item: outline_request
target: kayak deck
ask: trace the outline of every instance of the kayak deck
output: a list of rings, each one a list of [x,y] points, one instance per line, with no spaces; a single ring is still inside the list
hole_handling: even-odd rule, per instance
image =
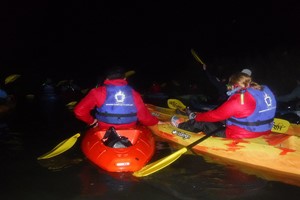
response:
[[[271,133],[272,134],[250,139],[230,139],[211,136],[197,145],[193,147],[193,151],[201,155],[209,157],[215,162],[231,164],[236,164],[250,167],[250,169],[259,169],[261,173],[263,171],[270,173],[269,177],[284,177],[284,182],[300,186],[300,137],[283,134]],[[154,132],[156,135],[165,139],[165,140],[173,142],[181,145],[186,146],[203,137],[204,133],[199,133],[197,134],[174,127],[168,123],[159,125],[159,131]]]
[[[86,157],[95,164],[99,167],[107,171],[112,172],[132,172],[136,171],[140,169],[151,159],[154,154],[155,150],[155,141],[151,130],[144,126],[137,126],[133,129],[129,129],[115,130],[119,135],[127,138],[133,145],[128,147],[122,148],[113,148],[105,145],[102,140],[107,130],[102,130],[97,128],[89,129],[86,133],[82,141],[81,148]]]

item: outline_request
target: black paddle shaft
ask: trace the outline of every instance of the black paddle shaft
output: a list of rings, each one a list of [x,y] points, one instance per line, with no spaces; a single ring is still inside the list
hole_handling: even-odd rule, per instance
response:
[[[191,148],[201,142],[205,140],[219,131],[225,128],[223,127],[219,127],[221,128],[218,128],[211,132],[207,134],[203,137],[198,140],[195,141],[187,146],[185,147],[187,148]]]

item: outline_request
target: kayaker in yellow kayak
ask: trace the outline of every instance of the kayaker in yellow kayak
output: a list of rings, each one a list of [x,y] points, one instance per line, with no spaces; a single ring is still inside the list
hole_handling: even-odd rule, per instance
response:
[[[296,81],[297,85],[296,86],[290,93],[283,95],[277,97],[277,101],[279,102],[283,102],[285,103],[300,99],[300,79],[297,79]]]
[[[179,123],[181,121],[176,120],[176,116],[173,116],[171,123],[179,128],[195,132],[210,132],[214,130],[218,127],[224,125],[224,120],[226,126],[225,130],[219,132],[215,135],[222,137],[231,138],[254,138],[271,132],[276,109],[276,100],[272,91],[265,85],[260,85],[252,81],[252,77],[247,74],[242,72],[234,73],[229,79],[228,90],[229,99],[228,100],[215,109],[207,112],[199,113],[191,113],[188,121]]]

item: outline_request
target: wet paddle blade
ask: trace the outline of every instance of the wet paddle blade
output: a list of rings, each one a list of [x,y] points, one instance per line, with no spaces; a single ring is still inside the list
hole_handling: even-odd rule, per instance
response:
[[[135,74],[135,71],[133,70],[129,70],[131,71],[127,71],[125,74],[126,79],[127,78]]]
[[[185,148],[180,149],[168,156],[154,162],[148,165],[147,165],[140,170],[133,173],[134,176],[139,177],[146,176],[151,174],[169,165],[175,161],[183,154],[186,152],[187,152],[187,148],[183,147]]]
[[[73,110],[75,106],[77,103],[77,101],[71,101],[73,102],[68,102],[70,103],[66,104],[66,106],[69,110]]]
[[[75,106],[77,103],[77,101],[72,101],[67,104],[65,105],[69,107],[70,106]]]
[[[66,151],[72,147],[76,142],[78,137],[80,137],[80,133],[77,133],[71,137],[67,139],[66,139],[53,148],[52,150],[37,158],[38,160],[51,158],[60,154]]]
[[[59,81],[56,85],[58,87],[67,83],[69,81],[67,80],[63,80]]]
[[[290,122],[286,120],[277,118],[274,118],[274,124],[272,128],[272,132],[281,133],[286,133],[288,131],[290,124]]]
[[[145,176],[149,175],[169,165],[175,161],[183,154],[193,147],[205,140],[219,131],[223,129],[223,127],[219,127],[221,128],[216,129],[213,131],[209,133],[208,133],[203,137],[193,142],[187,146],[182,148],[168,156],[161,159],[150,164],[146,166],[140,170],[133,173],[133,175],[138,177]]]
[[[169,108],[183,110],[187,107],[179,100],[175,99],[168,99],[167,102]]]
[[[13,82],[18,79],[21,75],[17,74],[11,74],[13,75],[9,75],[9,76],[5,78],[5,84],[7,84]]]
[[[192,50],[191,48],[191,52],[193,56],[197,61],[203,65],[204,65],[204,62],[203,62],[193,48]]]

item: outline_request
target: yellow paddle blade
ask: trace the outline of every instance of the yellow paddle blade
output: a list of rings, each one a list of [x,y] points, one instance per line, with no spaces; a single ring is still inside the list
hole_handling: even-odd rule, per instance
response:
[[[158,160],[148,165],[147,165],[140,170],[133,173],[134,176],[139,177],[146,176],[151,174],[169,165],[175,161],[183,154],[186,152],[187,152],[187,148],[183,147],[185,148],[180,149],[168,156]]]
[[[65,105],[69,107],[70,106],[75,106],[77,103],[77,101],[72,101],[67,104]]]
[[[26,97],[26,99],[31,100],[32,100],[36,97],[35,96],[34,94],[27,94]]]
[[[70,110],[73,110],[74,108],[77,103],[77,101],[72,101],[67,104],[66,103],[66,107]]]
[[[187,107],[179,100],[175,99],[168,99],[167,102],[169,108],[183,110]]]
[[[67,83],[69,81],[67,80],[63,80],[59,81],[56,85],[58,87],[62,85]]]
[[[131,71],[127,71],[125,74],[126,79],[127,78],[135,74],[135,71],[133,70],[129,70]]]
[[[200,58],[194,50],[195,49],[191,49],[191,52],[194,58],[203,65],[205,64]]]
[[[80,133],[77,133],[71,137],[67,139],[66,139],[53,148],[52,150],[41,156],[36,159],[40,160],[43,159],[47,159],[58,155],[66,151],[72,147],[76,142],[78,137],[80,137]]]
[[[13,75],[9,75],[9,76],[5,78],[5,84],[7,84],[13,82],[21,76],[22,75],[16,74],[11,74]]]
[[[82,94],[86,94],[90,89],[91,88],[84,88],[86,89],[82,89],[81,92]]]
[[[274,124],[272,128],[272,132],[281,133],[286,133],[288,131],[290,124],[290,122],[286,120],[277,118],[274,118]]]

